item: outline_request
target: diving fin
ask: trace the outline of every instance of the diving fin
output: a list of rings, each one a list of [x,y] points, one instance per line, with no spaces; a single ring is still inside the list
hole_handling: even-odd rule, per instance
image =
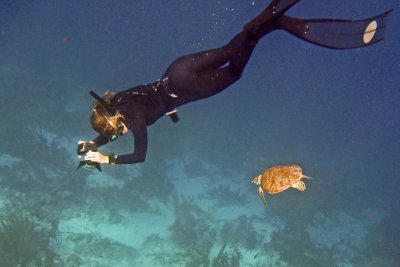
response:
[[[384,39],[385,31],[389,15],[392,11],[391,9],[383,14],[370,18],[359,20],[324,19],[300,19],[284,15],[277,19],[276,24],[278,28],[283,29],[291,34],[308,42],[321,46],[333,49],[346,49],[364,47],[375,43]]]
[[[270,4],[258,15],[243,27],[243,31],[246,32],[250,39],[253,39],[257,41],[269,32],[275,30],[276,28],[272,22],[281,16],[289,9],[301,0],[272,0]]]

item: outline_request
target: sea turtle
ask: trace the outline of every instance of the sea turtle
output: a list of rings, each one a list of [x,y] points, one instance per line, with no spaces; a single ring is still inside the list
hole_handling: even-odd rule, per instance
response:
[[[292,187],[301,191],[304,191],[306,187],[304,183],[301,179],[304,178],[312,178],[302,174],[302,170],[300,166],[294,165],[286,165],[282,166],[278,166],[267,169],[264,173],[253,178],[252,183],[260,186],[258,190],[259,194],[265,205],[268,209],[264,196],[264,190],[271,194],[279,193],[291,187]]]

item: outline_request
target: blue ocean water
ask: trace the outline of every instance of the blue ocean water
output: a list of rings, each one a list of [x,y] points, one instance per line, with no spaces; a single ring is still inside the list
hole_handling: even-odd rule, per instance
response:
[[[268,5],[269,1],[175,1],[5,1],[0,2],[0,88],[1,92],[0,193],[0,265],[6,266],[397,266],[400,259],[399,195],[400,183],[400,95],[399,2],[394,0],[384,1],[373,0],[331,1],[303,0],[288,11],[288,15],[301,18],[360,19],[377,15],[393,8],[384,40],[374,45],[360,49],[336,51],[307,43],[283,31],[272,32],[259,42],[240,80],[218,95],[179,108],[180,121],[175,125],[165,116],[149,128],[149,147],[145,163],[128,166],[103,166],[103,173],[77,169],[76,143],[80,140],[90,140],[96,136],[89,123],[93,99],[88,93],[91,89],[101,94],[108,90],[118,91],[157,80],[173,60],[180,56],[224,45],[250,20]],[[305,181],[307,188],[303,193],[291,188],[277,195],[265,195],[270,210],[265,209],[251,180],[269,167],[289,164],[301,165],[303,173],[313,178]],[[100,149],[104,153],[132,153],[133,141],[129,134]]]

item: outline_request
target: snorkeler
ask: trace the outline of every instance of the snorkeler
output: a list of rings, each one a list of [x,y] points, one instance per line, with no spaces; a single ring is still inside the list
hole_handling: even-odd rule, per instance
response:
[[[147,126],[151,125],[164,115],[168,115],[174,122],[178,121],[176,108],[182,105],[218,94],[239,79],[254,49],[261,38],[274,30],[284,30],[308,42],[333,49],[343,49],[363,47],[377,42],[383,39],[387,21],[391,10],[376,17],[360,20],[316,19],[307,20],[290,17],[283,14],[300,0],[273,0],[271,4],[259,15],[244,26],[243,30],[239,33],[227,44],[218,48],[184,56],[177,59],[170,65],[160,79],[154,83],[137,86],[117,93],[107,92],[101,97],[92,91],[90,93],[97,100],[94,104],[94,111],[90,119],[93,129],[101,134],[90,142],[80,142],[78,146],[78,154],[84,158],[78,167],[82,166],[101,169],[99,164],[126,164],[143,162],[146,156],[148,143]],[[121,135],[126,134],[129,130],[133,133],[134,141],[134,152],[126,155],[104,155],[96,149]]]

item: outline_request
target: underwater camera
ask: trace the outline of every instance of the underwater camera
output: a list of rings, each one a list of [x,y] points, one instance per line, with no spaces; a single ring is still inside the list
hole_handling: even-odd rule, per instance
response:
[[[97,147],[94,143],[88,142],[80,141],[79,140],[77,149],[77,153],[80,157],[84,156],[90,151],[96,152],[97,151]],[[82,160],[84,161],[80,161],[77,168],[78,169],[82,166],[84,166],[85,169],[92,170],[96,168],[97,169],[100,171],[102,171],[102,170],[99,163],[90,161],[91,160]]]

